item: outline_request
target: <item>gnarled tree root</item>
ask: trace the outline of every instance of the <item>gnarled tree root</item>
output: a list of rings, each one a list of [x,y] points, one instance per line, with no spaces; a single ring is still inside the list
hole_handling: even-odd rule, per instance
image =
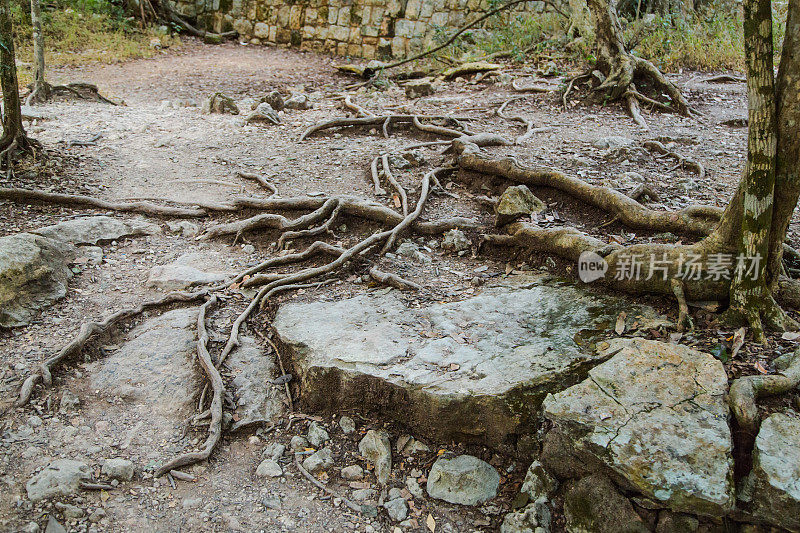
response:
[[[643,143],[644,147],[651,151],[659,154],[664,157],[670,157],[676,160],[677,164],[669,170],[672,170],[679,167],[687,168],[695,172],[701,180],[706,177],[706,172],[704,166],[697,161],[684,157],[677,153],[669,150],[660,142],[651,140]]]
[[[198,334],[197,347],[198,361],[206,374],[212,389],[212,397],[210,409],[211,417],[206,440],[201,450],[183,454],[164,464],[154,474],[158,477],[175,469],[207,459],[220,439],[222,434],[223,400],[225,392],[225,385],[219,372],[212,361],[207,348],[209,337],[205,324],[207,309],[217,304],[217,296],[211,296],[199,309],[197,323]]]
[[[34,387],[40,380],[44,382],[45,386],[50,386],[52,382],[51,372],[54,367],[66,359],[80,353],[88,341],[94,337],[108,332],[110,328],[122,321],[138,315],[147,310],[161,307],[177,303],[184,303],[198,300],[209,294],[207,289],[194,292],[172,292],[157,300],[147,301],[134,308],[124,309],[111,314],[100,322],[87,322],[81,326],[79,334],[56,354],[46,360],[40,365],[39,369],[28,376],[22,385],[16,405],[20,406],[25,404],[30,400]]]
[[[756,401],[761,397],[786,393],[797,387],[800,382],[800,347],[791,354],[785,355],[775,361],[780,373],[772,375],[755,375],[742,377],[733,381],[729,392],[728,403],[737,421],[739,428],[754,439],[758,431],[759,419]]]

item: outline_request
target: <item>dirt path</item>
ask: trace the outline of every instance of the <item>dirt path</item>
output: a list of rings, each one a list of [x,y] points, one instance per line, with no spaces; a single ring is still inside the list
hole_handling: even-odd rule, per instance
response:
[[[381,150],[396,148],[416,141],[404,132],[385,140],[377,131],[327,132],[298,144],[300,133],[311,124],[343,114],[337,96],[352,79],[333,73],[330,58],[280,49],[233,45],[213,47],[188,43],[178,52],[126,64],[60,69],[50,76],[54,82],[80,79],[96,83],[104,94],[124,99],[126,107],[86,102],[51,103],[39,109],[49,118],[31,126],[29,131],[49,148],[64,150],[72,158],[52,182],[42,183],[32,176],[20,175],[21,185],[61,191],[76,191],[112,199],[145,197],[216,203],[240,194],[264,194],[255,184],[234,177],[236,169],[262,174],[276,184],[281,196],[348,193],[374,199],[368,174],[369,160]],[[98,465],[105,456],[129,455],[128,447],[147,447],[154,462],[170,453],[171,443],[150,443],[135,438],[137,423],[148,424],[147,416],[123,421],[109,420],[100,397],[89,391],[83,364],[59,374],[58,387],[84,391],[83,410],[65,416],[9,407],[22,376],[75,333],[81,322],[159,294],[144,286],[150,269],[191,251],[219,252],[226,269],[239,270],[272,254],[270,234],[231,246],[232,239],[202,242],[166,233],[105,244],[103,265],[82,267],[70,284],[68,296],[48,309],[28,327],[0,332],[0,358],[5,415],[0,438],[0,524],[13,530],[52,511],[61,520],[61,511],[26,500],[24,484],[36,470],[61,455]],[[697,202],[725,205],[743,165],[746,130],[721,123],[744,115],[745,98],[742,84],[708,86],[687,75],[682,80],[705,115],[699,122],[672,115],[650,114],[651,131],[642,133],[619,109],[577,106],[564,110],[554,95],[534,95],[513,106],[541,126],[554,125],[554,130],[533,136],[524,145],[491,149],[494,153],[514,155],[523,163],[551,165],[593,181],[623,188],[639,179],[655,186],[669,209]],[[254,474],[266,442],[276,439],[288,443],[291,433],[241,436],[224,441],[210,463],[195,470],[201,481],[169,487],[168,481],[139,478],[109,495],[91,491],[71,501],[94,517],[72,520],[75,531],[348,531],[393,530],[385,514],[373,519],[353,514],[341,504],[325,499],[289,465],[282,481],[257,479]],[[494,108],[516,93],[508,86],[454,82],[442,86],[433,97],[408,101],[400,88],[356,94],[358,102],[375,112],[400,107],[423,112],[471,116],[471,129],[515,137],[520,127],[494,116]],[[425,284],[426,294],[411,297],[412,302],[458,299],[475,292],[474,270],[500,276],[507,266],[535,268],[545,265],[543,257],[517,257],[512,250],[491,256],[438,257],[435,275],[418,265],[404,265],[402,274]],[[282,125],[240,125],[240,117],[201,114],[199,106],[210,93],[219,91],[235,98],[242,106],[274,89],[307,92],[315,103],[313,110],[285,112]],[[492,463],[510,473],[497,504],[469,510],[428,501],[415,516],[421,531],[428,513],[438,522],[437,532],[495,528],[513,497],[513,486],[528,465],[496,456]],[[592,144],[613,135],[641,141],[657,138],[705,165],[709,173],[706,181],[640,151],[608,157]],[[86,211],[0,204],[0,236],[39,227]],[[459,197],[434,199],[428,215],[451,212],[491,220],[489,213],[470,201],[470,190],[455,182],[447,188]],[[605,221],[603,215],[570,204],[551,191],[540,192],[563,216],[590,213],[586,229]],[[355,274],[329,288],[299,298],[337,297],[367,290]],[[343,435],[329,419],[332,435],[347,455],[355,457],[355,437]],[[410,192],[418,186],[421,167],[398,171],[398,177]],[[278,493],[284,504],[280,511],[264,508],[264,498]],[[88,140],[102,133],[94,146],[69,146],[70,141]],[[435,150],[426,150],[426,168],[439,159]],[[222,326],[234,316],[231,309],[217,319]],[[379,421],[362,419],[359,429],[379,425]],[[336,239],[347,241],[352,231],[338,232]],[[348,221],[349,230],[371,229]],[[450,443],[429,443],[434,451]],[[620,228],[610,225],[610,234],[620,234]],[[196,221],[202,230],[210,222]]]

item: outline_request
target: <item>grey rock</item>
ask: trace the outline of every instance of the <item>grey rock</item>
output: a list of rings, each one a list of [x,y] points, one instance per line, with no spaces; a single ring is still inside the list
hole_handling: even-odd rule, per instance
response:
[[[636,142],[633,139],[621,136],[608,136],[595,140],[592,144],[593,147],[600,150],[614,149],[631,146]]]
[[[299,452],[310,446],[308,442],[304,437],[300,436],[293,436],[290,442],[290,448],[292,452]]]
[[[107,216],[94,216],[92,217],[80,217],[37,229],[33,233],[54,239],[72,243],[78,245],[94,245],[104,242],[109,242],[127,237],[158,234],[162,231],[158,225],[141,219],[126,220]]]
[[[441,244],[441,248],[446,251],[453,252],[458,252],[468,250],[470,249],[472,243],[461,230],[453,229],[445,233]]]
[[[266,446],[262,452],[262,456],[270,458],[274,461],[278,461],[284,454],[286,450],[286,446],[277,442],[273,442]]]
[[[544,496],[531,503],[518,511],[506,514],[500,529],[501,533],[549,533],[551,529],[552,517],[552,513],[548,501]]]
[[[196,356],[196,336],[197,308],[184,308],[171,311],[147,320],[128,333],[122,346],[106,357],[86,365],[91,390],[99,390],[98,399],[104,399],[101,416],[108,420],[137,418],[148,421],[135,436],[143,445],[148,442],[158,442],[174,434],[174,427],[181,425],[195,409],[195,398],[197,387],[202,388],[200,373],[194,360]]]
[[[614,339],[603,351],[614,356],[608,361],[590,370],[588,379],[560,393],[548,396],[544,403],[544,414],[583,458],[586,465],[593,460],[627,481],[633,489],[675,510],[707,515],[724,515],[731,509],[733,501],[731,441],[726,400],[727,376],[721,363],[710,355],[683,346],[640,339]]]
[[[75,251],[71,245],[54,239],[29,233],[21,233],[0,238],[0,327],[15,327],[29,324],[32,318],[40,311],[66,295],[67,284],[72,275],[68,264],[74,259]]]
[[[204,103],[201,112],[205,114],[227,114],[238,115],[240,112],[233,99],[221,93],[218,92],[211,95]]]
[[[355,465],[351,465],[341,469],[341,477],[347,481],[354,480],[362,478],[364,473],[362,467]]]
[[[405,93],[407,98],[412,99],[433,95],[435,91],[431,78],[423,78],[416,80],[412,80],[405,85]]]
[[[58,496],[70,496],[78,492],[81,481],[91,478],[89,467],[83,462],[66,459],[58,459],[51,463],[27,482],[26,487],[28,498],[35,502]]]
[[[656,315],[651,308],[636,306],[627,301],[590,293],[576,285],[545,285],[542,278],[518,276],[483,290],[481,294],[459,302],[408,308],[394,293],[367,294],[335,302],[288,303],[279,308],[274,323],[279,338],[298,371],[303,402],[312,410],[341,412],[353,409],[377,412],[401,422],[416,434],[435,440],[461,440],[466,437],[496,448],[506,445],[510,436],[535,433],[535,426],[524,421],[539,408],[546,393],[561,391],[584,378],[589,367],[606,359],[609,354],[598,354],[593,348],[597,336],[609,332],[621,310],[643,326],[654,322]],[[411,332],[421,323],[432,337]]]
[[[107,513],[102,507],[96,509],[89,515],[88,520],[93,523],[97,523],[101,521],[105,517]]]
[[[285,107],[289,109],[300,110],[305,110],[313,108],[313,104],[307,95],[299,93],[295,93],[290,96],[285,102]]]
[[[67,529],[52,516],[54,515],[49,515],[47,524],[45,529],[45,533],[67,533]]]
[[[668,510],[663,510],[659,513],[658,522],[654,533],[694,533],[698,531],[699,527],[699,519],[690,515],[679,513],[674,513]]]
[[[545,209],[546,205],[532,193],[528,187],[524,185],[509,186],[502,194],[495,208],[496,220],[496,225],[501,226],[513,221],[521,216],[525,216],[535,213],[540,212]]]
[[[188,237],[193,237],[197,235],[200,231],[199,226],[193,223],[183,220],[178,221],[167,221],[168,228],[171,233],[180,235]]]
[[[85,513],[83,509],[74,505],[60,502],[56,502],[55,505],[56,509],[60,510],[66,519],[77,519],[83,517]]]
[[[326,470],[334,465],[334,462],[330,448],[324,448],[308,456],[303,462],[303,467],[311,473],[315,473]]]
[[[542,497],[549,498],[555,493],[558,488],[558,481],[546,471],[540,461],[537,460],[532,462],[527,471],[526,476],[520,489],[520,493],[525,493],[528,497],[530,501],[535,501]]]
[[[244,121],[246,123],[263,123],[280,124],[280,118],[277,112],[266,101],[258,104],[255,110],[248,114]]]
[[[104,254],[102,248],[98,246],[83,246],[79,248],[78,253],[80,254],[80,258],[85,258],[86,263],[90,265],[99,265],[103,263]]]
[[[397,497],[399,498],[392,499],[384,503],[383,507],[386,509],[387,513],[392,520],[396,522],[399,522],[406,519],[408,515],[408,506],[406,502],[402,497]]]
[[[282,510],[282,502],[280,497],[276,495],[266,495],[262,500],[262,504],[266,509],[273,510]]]
[[[419,263],[430,263],[431,259],[419,250],[418,245],[410,241],[406,241],[397,246],[396,252],[398,256],[410,258]]]
[[[306,438],[313,447],[318,448],[323,445],[327,441],[331,439],[328,433],[320,424],[315,421],[312,421],[309,426]]]
[[[64,414],[75,411],[80,405],[80,399],[76,394],[69,390],[65,389],[62,394],[59,406],[59,413]]]
[[[283,97],[279,91],[273,90],[263,97],[261,98],[260,102],[266,103],[270,105],[275,111],[282,111],[285,107],[285,103]]]
[[[468,455],[453,457],[440,456],[433,465],[429,474],[426,489],[430,497],[443,500],[452,503],[466,505],[476,505],[496,497],[499,485],[500,477],[496,470],[489,464],[475,457]]]
[[[751,509],[754,515],[765,522],[793,531],[800,531],[800,418],[795,414],[775,413],[768,417],[761,425],[755,444],[753,454],[753,468],[747,481],[750,486],[747,491],[752,495]]]
[[[203,270],[214,263],[219,263],[219,254],[215,252],[191,252],[182,255],[170,264],[156,266],[151,269],[146,283],[148,287],[158,288],[167,291],[183,290],[196,285],[209,284],[221,282],[229,276],[229,272],[221,271],[209,271]]]
[[[252,424],[273,422],[282,412],[281,395],[283,389],[264,385],[271,381],[276,372],[276,367],[273,357],[268,356],[254,338],[247,336],[240,336],[240,346],[231,353],[226,362],[231,371],[233,378],[230,383],[230,388],[236,399],[236,407],[234,413],[239,417],[230,430],[234,431]]]
[[[378,482],[385,486],[388,481],[392,468],[391,446],[388,434],[385,430],[369,430],[359,443],[358,448],[361,455],[374,465],[375,473]]]
[[[573,485],[569,487],[564,497],[564,513],[566,520],[567,531],[580,531],[602,533],[618,533],[623,531],[633,533],[647,533],[649,530],[627,499],[621,495],[614,485],[606,476],[596,474],[582,479]]]
[[[20,531],[20,533],[39,533],[41,530],[37,523],[32,521],[23,526],[23,527]]]
[[[371,501],[375,499],[377,495],[376,490],[368,488],[364,489],[358,489],[354,490],[352,494],[352,498],[356,501],[362,502],[367,501]]]
[[[355,423],[350,417],[346,416],[342,416],[339,421],[339,425],[344,434],[349,434],[354,432],[356,428]]]
[[[406,480],[406,487],[409,492],[416,498],[422,498],[424,495],[423,491],[418,481],[415,477],[408,477]]]
[[[283,475],[283,471],[281,467],[275,460],[271,459],[264,459],[258,466],[256,470],[256,475],[259,477],[279,477]]]
[[[105,461],[104,462],[101,469],[101,474],[106,476],[111,479],[116,479],[122,481],[129,481],[133,478],[134,472],[134,466],[131,461],[123,458],[112,458]]]

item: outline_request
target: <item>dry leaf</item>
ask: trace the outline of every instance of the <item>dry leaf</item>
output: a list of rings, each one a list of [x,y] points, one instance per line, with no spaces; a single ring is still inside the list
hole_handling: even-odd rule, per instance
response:
[[[618,316],[615,327],[615,331],[618,335],[622,335],[625,331],[625,324],[626,314],[623,310]]]
[[[744,344],[746,331],[746,327],[740,327],[735,333],[733,338],[733,342],[731,350],[731,358],[735,358],[737,354],[740,350]]]
[[[402,205],[401,200],[397,194],[393,195],[393,201],[394,205],[396,208],[400,208]]]
[[[760,373],[763,374],[767,374],[768,370],[763,366],[763,364],[759,361],[754,364],[755,369]]]
[[[460,365],[455,363],[451,363],[448,368],[452,371],[456,371],[460,369]]]
[[[105,490],[101,490],[100,493],[100,498],[102,502],[106,502],[110,497],[110,494]]]
[[[431,514],[428,514],[426,521],[426,525],[430,532],[433,533],[435,532],[436,525],[436,521],[435,520]]]

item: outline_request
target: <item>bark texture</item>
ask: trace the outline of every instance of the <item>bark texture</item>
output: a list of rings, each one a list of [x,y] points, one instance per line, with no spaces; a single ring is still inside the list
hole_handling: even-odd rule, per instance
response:
[[[27,141],[22,122],[21,106],[14,53],[13,32],[10,9],[9,0],[0,0],[0,87],[3,93],[3,135],[0,139],[0,153],[7,151],[11,152],[15,147],[21,149],[27,148]]]

